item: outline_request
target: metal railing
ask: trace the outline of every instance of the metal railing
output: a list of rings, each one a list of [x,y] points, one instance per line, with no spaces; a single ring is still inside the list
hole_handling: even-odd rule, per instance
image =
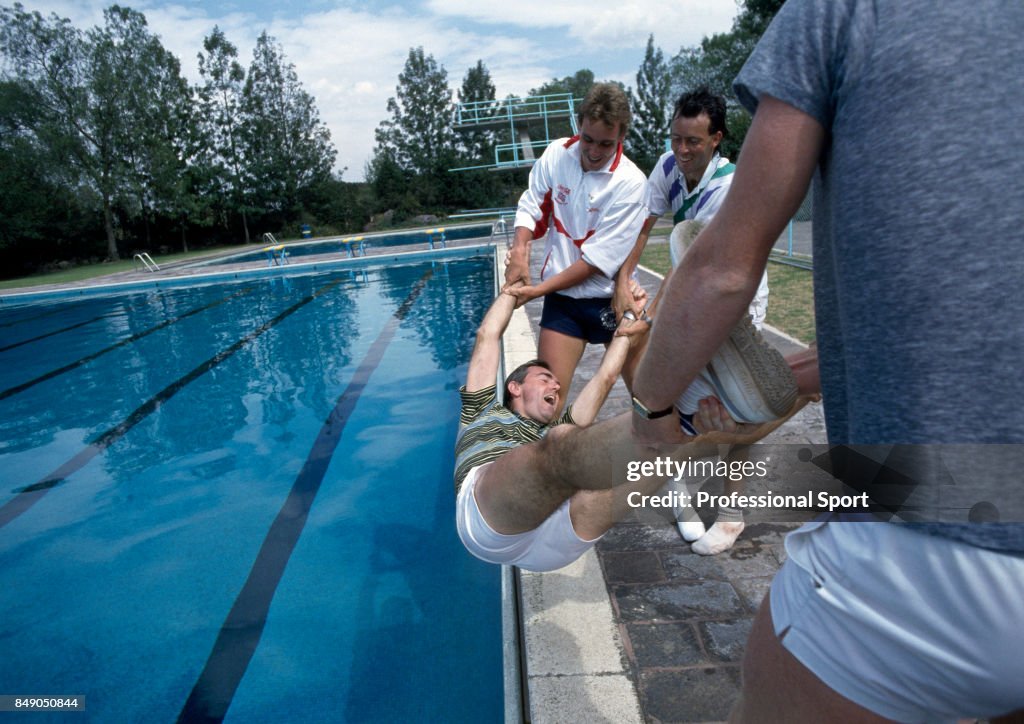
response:
[[[158,265],[147,252],[143,252],[141,253],[136,253],[133,258],[134,268],[138,269],[143,266],[150,273],[161,270]]]

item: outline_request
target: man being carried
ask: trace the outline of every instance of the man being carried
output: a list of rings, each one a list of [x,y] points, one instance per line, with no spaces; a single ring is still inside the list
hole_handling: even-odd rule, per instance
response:
[[[602,490],[583,490],[530,473],[543,469],[541,440],[557,437],[574,426],[586,427],[593,422],[618,377],[632,341],[647,332],[648,324],[626,315],[609,345],[598,370],[573,403],[558,417],[560,383],[546,362],[535,359],[519,366],[506,378],[502,400],[497,399],[496,381],[501,357],[501,338],[517,305],[516,285],[498,296],[480,324],[465,386],[461,389],[462,409],[456,453],[457,530],[464,544],[472,554],[486,561],[538,571],[554,570],[570,563],[592,546],[624,512],[623,497],[605,482]],[[638,286],[633,288],[641,307],[646,294]]]
[[[493,303],[480,326],[465,385],[460,392],[463,405],[456,451],[457,530],[468,551],[485,561],[538,571],[555,570],[577,559],[629,510],[629,493],[654,494],[664,483],[664,478],[648,477],[632,483],[626,481],[625,462],[650,460],[668,453],[687,458],[717,453],[719,443],[751,443],[769,433],[804,403],[798,399],[782,418],[762,425],[736,425],[716,400],[709,400],[694,419],[697,430],[715,431],[697,438],[678,435],[671,449],[632,443],[629,413],[591,425],[620,372],[633,340],[646,334],[649,324],[625,314],[594,378],[582,390],[575,403],[559,416],[558,381],[542,361],[534,360],[518,367],[507,377],[501,403],[497,398],[496,382],[501,352],[501,339],[516,305],[515,295],[504,291]],[[746,326],[723,345],[735,364],[723,373],[726,384],[715,396],[733,406],[761,408],[767,404],[762,390],[786,385],[785,398],[796,399],[798,380],[778,352],[752,338],[741,339]],[[637,287],[633,293],[642,308],[645,294]]]

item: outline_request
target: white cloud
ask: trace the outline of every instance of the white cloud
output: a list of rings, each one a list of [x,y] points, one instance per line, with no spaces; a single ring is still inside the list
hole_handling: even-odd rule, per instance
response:
[[[545,30],[562,29],[567,37],[583,45],[586,50],[643,46],[649,34],[654,33],[657,45],[674,51],[680,47],[698,44],[705,35],[728,30],[737,11],[736,5],[726,0],[677,0],[667,3],[662,0],[566,0],[556,3],[545,0],[518,0],[514,2],[501,2],[474,0],[428,0],[427,6],[437,15],[496,25]]]
[[[490,71],[499,96],[522,94],[554,77],[568,76],[584,66],[593,70],[598,78],[633,84],[649,33],[654,32],[656,43],[670,55],[683,45],[695,45],[704,35],[728,30],[737,6],[726,0],[630,1],[592,0],[495,2],[491,0],[430,0],[418,9],[373,3],[347,7],[326,3],[312,3],[318,9],[302,15],[282,4],[268,21],[242,3],[235,7],[247,8],[214,17],[203,3],[145,1],[126,4],[144,13],[151,29],[181,61],[183,73],[192,82],[199,81],[196,57],[205,38],[216,24],[239,50],[239,62],[247,68],[256,39],[264,29],[279,42],[306,90],[315,96],[320,113],[338,151],[337,168],[346,168],[345,180],[360,180],[373,150],[375,127],[387,116],[386,107],[411,47],[421,46],[447,69],[451,89],[457,91],[467,70],[481,59]],[[68,17],[82,30],[102,23],[102,10],[112,0],[24,0],[27,9]]]

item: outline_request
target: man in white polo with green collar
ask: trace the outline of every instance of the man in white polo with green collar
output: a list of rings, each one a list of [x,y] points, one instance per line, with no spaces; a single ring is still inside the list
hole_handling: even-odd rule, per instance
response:
[[[662,154],[648,178],[648,217],[629,256],[618,273],[614,305],[619,318],[628,309],[638,313],[629,295],[629,284],[656,221],[671,210],[678,231],[681,222],[697,222],[695,229],[707,223],[717,213],[731,185],[736,166],[719,153],[720,144],[727,134],[725,99],[702,87],[680,96],[675,105],[670,130],[671,151]],[[693,544],[693,551],[703,555],[719,554],[732,547],[744,527],[742,510],[720,506],[716,524],[708,531],[692,510],[676,510],[681,537]],[[749,308],[753,326],[760,331],[766,315],[769,290],[765,271]],[[695,434],[692,424],[692,416],[683,409],[712,394],[713,390],[697,382],[685,394],[685,404],[679,408],[681,427],[689,434]],[[743,482],[729,481],[726,492],[742,492]],[[672,266],[679,264],[676,244],[672,246]],[[632,376],[632,362],[623,373],[629,382]],[[744,450],[736,450],[735,455],[742,455]]]

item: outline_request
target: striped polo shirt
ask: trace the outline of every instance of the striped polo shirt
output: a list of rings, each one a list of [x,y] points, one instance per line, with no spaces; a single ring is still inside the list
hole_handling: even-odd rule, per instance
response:
[[[569,406],[555,422],[543,425],[529,418],[522,417],[497,402],[495,385],[473,392],[467,392],[464,385],[460,390],[461,403],[460,428],[456,443],[455,488],[457,496],[467,474],[472,468],[491,462],[518,446],[540,440],[549,429],[559,424],[574,424]]]

